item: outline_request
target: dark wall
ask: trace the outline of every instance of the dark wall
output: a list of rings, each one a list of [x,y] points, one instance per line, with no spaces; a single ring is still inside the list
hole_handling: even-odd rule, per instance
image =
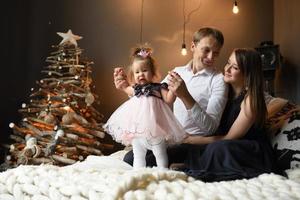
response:
[[[296,0],[275,0],[274,3],[274,39],[276,43],[280,44],[280,47],[283,58],[282,66],[278,71],[276,82],[276,93],[281,96],[286,98],[298,104],[300,104],[300,64],[299,48],[300,44],[299,35],[300,37],[300,11],[299,13],[300,5],[300,1]]]
[[[1,77],[0,90],[2,94],[0,104],[0,144],[6,143],[10,130],[8,126],[9,122],[13,120],[19,120],[20,117],[16,111],[19,104],[26,99],[27,94],[25,88],[27,87],[28,79],[30,74],[29,69],[31,62],[28,57],[28,53],[27,46],[29,45],[28,34],[29,15],[30,11],[29,5],[21,1],[7,1],[1,8],[1,42],[2,46],[1,57]],[[3,151],[1,146],[0,149],[0,156],[3,156]]]
[[[139,42],[140,24],[140,12],[141,0],[46,0],[42,1],[34,0],[12,0],[2,7],[1,18],[4,22],[2,42],[4,51],[1,66],[2,71],[1,86],[1,110],[0,115],[1,143],[5,143],[7,137],[10,132],[8,126],[9,122],[18,122],[19,118],[17,110],[30,94],[30,88],[35,87],[35,81],[40,78],[40,72],[45,64],[45,59],[51,51],[51,45],[60,43],[61,39],[55,32],[67,32],[69,28],[76,34],[83,36],[82,40],[78,41],[79,46],[85,50],[84,54],[95,62],[93,77],[96,84],[96,92],[100,97],[101,104],[98,109],[104,114],[106,119],[127,97],[114,89],[112,81],[112,67],[128,65],[129,49]],[[225,45],[217,63],[219,67],[223,66],[234,47],[255,47],[262,41],[273,39],[273,0],[247,0],[239,1],[240,12],[237,16],[232,13],[232,1],[216,0],[186,0],[186,10],[187,14],[201,3],[199,10],[192,14],[189,21],[186,25],[186,42],[189,47],[193,32],[203,26],[214,26],[223,31],[225,38]],[[174,66],[185,64],[190,58],[191,54],[185,57],[180,55],[180,49],[182,42],[183,13],[181,0],[145,0],[144,9],[143,42],[149,42],[154,49],[154,56],[157,60],[163,76]]]

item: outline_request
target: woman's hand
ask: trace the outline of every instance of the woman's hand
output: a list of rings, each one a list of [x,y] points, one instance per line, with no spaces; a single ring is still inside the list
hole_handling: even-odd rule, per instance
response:
[[[125,88],[129,86],[129,84],[127,80],[127,77],[124,71],[123,67],[116,67],[118,68],[114,68],[114,74],[113,72],[114,82],[116,89],[124,90]]]
[[[185,136],[182,142],[182,143],[189,144],[193,144],[194,141],[193,140],[194,136],[189,134],[189,132],[188,134],[186,131]]]
[[[188,135],[182,142],[182,143],[191,144],[196,144],[200,145],[207,144],[214,142],[218,140],[220,140],[224,138],[224,136],[209,136],[193,135]]]
[[[182,143],[189,144],[193,144],[191,143],[192,139],[192,136],[187,135],[182,142]]]

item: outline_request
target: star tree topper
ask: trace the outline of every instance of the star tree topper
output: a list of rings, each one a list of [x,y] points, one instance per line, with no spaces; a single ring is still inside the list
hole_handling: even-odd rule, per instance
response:
[[[59,43],[61,44],[69,42],[69,43],[74,44],[77,48],[77,42],[75,41],[82,39],[82,37],[77,35],[74,35],[70,29],[69,29],[67,33],[58,32],[56,33],[64,39]]]

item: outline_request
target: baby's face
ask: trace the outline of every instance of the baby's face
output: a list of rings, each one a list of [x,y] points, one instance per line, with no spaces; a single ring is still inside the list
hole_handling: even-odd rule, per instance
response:
[[[137,60],[133,62],[132,66],[132,70],[134,78],[135,83],[137,84],[141,84],[141,85],[145,84],[150,83],[153,81],[153,75],[149,65],[147,65],[145,61],[139,60]]]

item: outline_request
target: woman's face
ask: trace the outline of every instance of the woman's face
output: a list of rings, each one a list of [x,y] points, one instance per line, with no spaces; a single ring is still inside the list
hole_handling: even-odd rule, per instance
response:
[[[244,78],[242,73],[237,63],[236,58],[235,52],[233,52],[229,58],[227,63],[224,68],[224,81],[227,83],[236,85],[240,84],[244,84]]]

